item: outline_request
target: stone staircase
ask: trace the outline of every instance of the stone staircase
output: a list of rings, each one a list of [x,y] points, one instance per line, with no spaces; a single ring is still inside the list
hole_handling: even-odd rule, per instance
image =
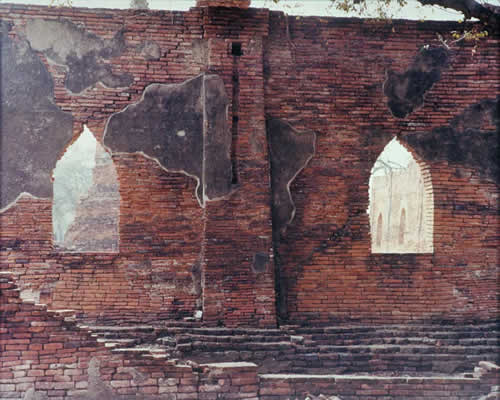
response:
[[[283,369],[280,360],[292,357],[295,352],[295,345],[287,332],[279,329],[236,329],[214,328],[172,329],[162,330],[159,342],[163,342],[167,338],[176,338],[176,346],[173,354],[176,358],[189,359],[198,363],[227,362],[237,362],[250,361],[259,365],[259,371],[269,372]]]
[[[149,354],[156,357],[173,358],[200,363],[251,361],[259,365],[259,373],[340,374],[372,374],[392,376],[406,375],[415,376],[435,376],[469,372],[481,361],[499,362],[498,323],[487,323],[472,325],[396,325],[374,326],[350,325],[327,327],[283,326],[279,329],[239,329],[203,327],[198,323],[171,323],[167,324],[114,326],[108,325],[84,326],[98,341],[103,342],[115,352],[129,353],[133,356],[137,354]]]
[[[377,326],[347,326],[318,328],[300,327],[288,327],[288,331],[301,339],[290,365],[290,370],[296,373],[363,373],[397,375],[426,375],[447,374],[470,371],[480,360],[499,362],[498,339],[498,324],[491,323],[474,325],[399,325]]]

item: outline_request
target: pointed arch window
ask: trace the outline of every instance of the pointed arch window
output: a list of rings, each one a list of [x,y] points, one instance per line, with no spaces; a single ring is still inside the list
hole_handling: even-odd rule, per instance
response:
[[[53,234],[55,247],[63,251],[72,252],[117,252],[119,247],[119,215],[120,199],[117,173],[111,157],[97,140],[89,129],[85,125],[84,130],[77,140],[68,148],[62,157],[57,163],[53,174],[54,182],[52,215],[53,219]]]
[[[384,149],[372,168],[369,187],[369,209],[372,241],[371,246],[373,253],[433,253],[433,194],[430,173],[425,163],[415,158],[395,137]]]

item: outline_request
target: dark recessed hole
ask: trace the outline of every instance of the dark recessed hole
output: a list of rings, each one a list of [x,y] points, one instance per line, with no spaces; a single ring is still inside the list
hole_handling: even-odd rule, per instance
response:
[[[238,42],[233,42],[232,45],[231,50],[231,54],[234,56],[241,56],[243,55],[242,48],[242,44]]]

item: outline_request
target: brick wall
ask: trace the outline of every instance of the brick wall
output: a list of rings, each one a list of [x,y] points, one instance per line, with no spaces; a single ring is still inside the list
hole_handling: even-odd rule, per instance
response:
[[[376,400],[390,399],[392,400],[423,399],[446,400],[452,398],[463,400],[478,399],[490,393],[490,387],[486,379],[457,377],[442,377],[414,378],[389,377],[325,375],[321,376],[301,375],[261,375],[260,400],[316,399],[332,398],[332,399],[355,400],[365,399]]]
[[[199,7],[229,7],[248,8],[250,4],[251,0],[197,0],[196,2],[196,6]]]
[[[425,97],[424,104],[402,120],[391,115],[383,90],[387,69],[405,72],[423,45],[437,45],[436,32],[447,34],[458,26],[450,23],[395,22],[388,24],[353,19],[295,18],[264,10],[228,8],[194,8],[187,12],[116,11],[0,5],[0,17],[15,24],[10,36],[20,35],[27,20],[34,18],[67,18],[107,40],[123,27],[127,49],[108,61],[114,72],[131,74],[134,82],[127,88],[108,88],[99,83],[76,95],[64,88],[65,68],[45,62],[55,81],[55,103],[75,117],[74,132],[76,138],[85,122],[101,141],[107,118],[138,99],[150,83],[179,83],[207,71],[221,75],[231,102],[228,117],[233,135],[234,190],[228,197],[211,202],[202,210],[194,196],[196,181],[182,174],[164,171],[156,162],[137,154],[113,154],[120,186],[120,253],[65,254],[52,249],[51,201],[24,197],[0,216],[0,268],[15,271],[21,290],[30,290],[52,307],[72,308],[87,318],[182,318],[203,309],[206,324],[273,326],[275,320],[273,263],[276,255],[282,272],[280,285],[288,316],[295,322],[353,320],[380,322],[431,319],[488,319],[497,317],[497,209],[498,185],[491,179],[465,163],[429,158],[424,160],[429,168],[434,192],[434,254],[371,254],[368,214],[368,185],[371,167],[386,144],[397,134],[404,143],[409,134],[445,126],[471,106],[498,93],[497,37],[475,43],[464,42],[452,50],[449,65]],[[317,134],[316,154],[290,187],[297,210],[293,221],[279,240],[272,242],[270,179],[265,122],[265,115],[287,121],[299,130],[314,130]],[[143,57],[138,50],[147,39],[160,47],[159,59]],[[491,132],[496,128],[485,119],[481,130]]]
[[[354,320],[369,322],[410,321],[425,319],[485,319],[498,317],[496,278],[498,274],[496,240],[498,186],[494,180],[465,165],[438,159],[423,159],[430,172],[434,197],[434,252],[430,254],[371,254],[368,206],[368,187],[371,168],[386,144],[398,134],[403,143],[408,135],[446,126],[470,106],[488,98],[495,98],[499,85],[498,77],[497,37],[476,44],[467,42],[452,50],[449,67],[442,71],[441,79],[426,93],[424,104],[404,119],[395,118],[390,112],[383,90],[387,70],[406,71],[423,45],[437,45],[436,32],[446,35],[457,27],[451,23],[394,22],[385,24],[358,20],[292,17],[271,13],[270,32],[265,51],[265,76],[266,112],[270,117],[287,120],[298,129],[317,131],[316,155],[290,186],[297,210],[294,220],[275,245],[282,269],[282,287],[287,292],[284,301],[290,318],[295,322]],[[483,119],[484,132],[494,132],[495,128],[488,119]],[[448,146],[436,133],[435,147]]]
[[[63,18],[82,25],[99,36],[110,39],[121,28],[125,29],[126,51],[113,59],[112,66],[116,73],[128,73],[134,77],[134,83],[128,89],[109,89],[100,84],[79,94],[72,94],[64,88],[65,68],[46,63],[55,80],[55,101],[64,110],[72,113],[75,119],[74,136],[79,135],[85,122],[101,142],[107,118],[140,98],[145,87],[152,83],[179,83],[205,71],[216,72],[224,79],[228,96],[232,97],[235,57],[231,54],[232,42],[242,43],[244,51],[240,61],[241,77],[239,84],[242,93],[239,112],[252,117],[241,121],[233,142],[242,164],[236,166],[239,177],[238,187],[230,197],[201,208],[194,195],[196,182],[183,174],[166,172],[156,162],[136,154],[112,155],[118,175],[120,190],[120,253],[82,253],[66,254],[52,249],[51,201],[24,199],[0,215],[2,250],[0,257],[2,269],[15,270],[23,290],[29,290],[52,307],[72,308],[88,319],[161,318],[179,318],[191,316],[199,309],[205,310],[205,321],[212,324],[273,326],[275,322],[267,146],[265,136],[262,66],[260,69],[260,85],[254,85],[255,62],[262,62],[262,37],[267,33],[267,12],[232,11],[240,14],[245,31],[237,20],[222,28],[209,9],[194,9],[187,13],[127,11],[108,12],[74,9],[3,5],[0,16],[15,25],[10,35],[21,34],[23,27],[30,18]],[[137,50],[145,40],[154,41],[160,48],[160,59],[151,60],[139,55]],[[267,267],[255,272],[253,265],[257,253],[267,259]],[[228,21],[234,15],[227,13]]]
[[[0,279],[0,399],[18,399],[22,398],[75,399],[89,398],[110,399],[134,398],[146,400],[166,396],[173,396],[177,399],[201,400],[214,398],[214,393],[225,393],[239,399],[255,399],[258,389],[257,365],[249,363],[209,364],[194,368],[190,365],[179,364],[163,355],[149,351],[146,346],[142,351],[122,349],[113,351],[102,343],[97,342],[84,327],[79,327],[68,318],[68,311],[47,311],[46,306],[22,301],[11,274],[2,272]]]

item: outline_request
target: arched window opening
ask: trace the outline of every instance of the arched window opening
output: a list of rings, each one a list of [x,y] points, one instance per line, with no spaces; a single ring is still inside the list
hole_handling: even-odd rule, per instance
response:
[[[401,211],[399,229],[399,241],[398,239],[399,245],[403,245],[404,243],[405,238],[406,220],[406,213],[404,207]]]
[[[369,208],[372,242],[372,253],[431,253],[433,249],[433,200],[432,185],[429,172],[423,161],[417,161],[408,150],[394,138],[385,148],[376,161],[371,172],[369,188]],[[384,223],[383,228],[380,220]]]
[[[91,131],[85,126],[83,132],[75,142],[68,148],[63,156],[57,163],[54,171],[53,210],[52,208],[54,242],[55,246],[63,251],[72,252],[117,252],[119,245],[119,215],[120,199],[117,173],[111,157],[97,141]]]

